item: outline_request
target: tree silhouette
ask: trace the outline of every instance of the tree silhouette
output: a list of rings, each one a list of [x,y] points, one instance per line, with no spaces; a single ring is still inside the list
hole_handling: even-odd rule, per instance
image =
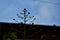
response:
[[[20,12],[21,15],[17,14],[16,14],[18,18],[22,19],[24,21],[21,23],[26,24],[29,20],[33,21],[37,19],[33,16],[29,16],[30,14],[31,13],[27,11],[25,7],[22,11],[24,11],[22,12],[24,13]],[[24,40],[26,39],[26,25],[24,25]],[[20,22],[15,19],[12,19],[15,21],[19,23]],[[24,16],[22,18],[21,14],[22,15]],[[34,24],[33,22],[32,24]],[[32,19],[34,20],[31,20]]]

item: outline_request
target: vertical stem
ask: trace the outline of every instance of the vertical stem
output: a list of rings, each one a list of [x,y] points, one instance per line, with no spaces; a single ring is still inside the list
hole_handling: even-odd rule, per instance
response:
[[[24,24],[24,40],[26,40],[26,34],[25,29],[26,31],[25,27],[26,27]]]
[[[25,32],[26,29],[26,25],[25,27],[26,21],[26,9],[24,9],[24,40],[26,39],[26,30]]]

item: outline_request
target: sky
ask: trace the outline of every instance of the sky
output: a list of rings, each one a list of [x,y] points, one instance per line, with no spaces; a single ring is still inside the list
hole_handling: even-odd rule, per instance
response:
[[[19,15],[21,11],[22,13],[22,11],[25,7],[27,10],[27,11],[31,13],[30,16],[33,16],[34,15],[36,19],[34,22],[36,24],[50,25],[56,24],[54,25],[60,25],[60,0],[0,0],[0,22],[17,22],[11,19],[15,18],[17,21],[21,21],[19,22],[23,21],[16,16],[17,12]],[[27,22],[30,23],[30,22],[31,21]],[[21,16],[21,15],[20,14],[20,16]]]

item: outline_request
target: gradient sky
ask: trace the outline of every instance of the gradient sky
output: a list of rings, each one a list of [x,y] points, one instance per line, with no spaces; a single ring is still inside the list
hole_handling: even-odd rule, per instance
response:
[[[14,18],[18,20],[17,15],[16,17],[17,12],[19,15],[20,11],[21,13],[24,8],[25,8],[31,13],[31,17],[33,14],[36,18],[37,19],[33,22],[36,24],[40,24],[53,25],[53,24],[60,25],[60,0],[0,0],[0,22],[16,22],[12,20]],[[19,18],[19,20],[20,20],[20,19]],[[21,19],[21,21],[22,21],[22,20]]]

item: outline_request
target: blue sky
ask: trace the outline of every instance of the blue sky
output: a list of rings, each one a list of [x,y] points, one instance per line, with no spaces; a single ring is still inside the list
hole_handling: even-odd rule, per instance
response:
[[[52,24],[60,25],[60,0],[0,0],[0,22],[16,22],[12,20],[13,18],[17,19],[18,21],[20,20],[23,21],[21,19],[18,20],[17,16],[16,17],[17,12],[19,15],[19,12],[23,12],[21,11],[25,8],[31,13],[31,17],[33,14],[36,18],[37,19],[33,22],[36,24],[42,24],[46,25],[44,24],[49,25],[54,25]]]

